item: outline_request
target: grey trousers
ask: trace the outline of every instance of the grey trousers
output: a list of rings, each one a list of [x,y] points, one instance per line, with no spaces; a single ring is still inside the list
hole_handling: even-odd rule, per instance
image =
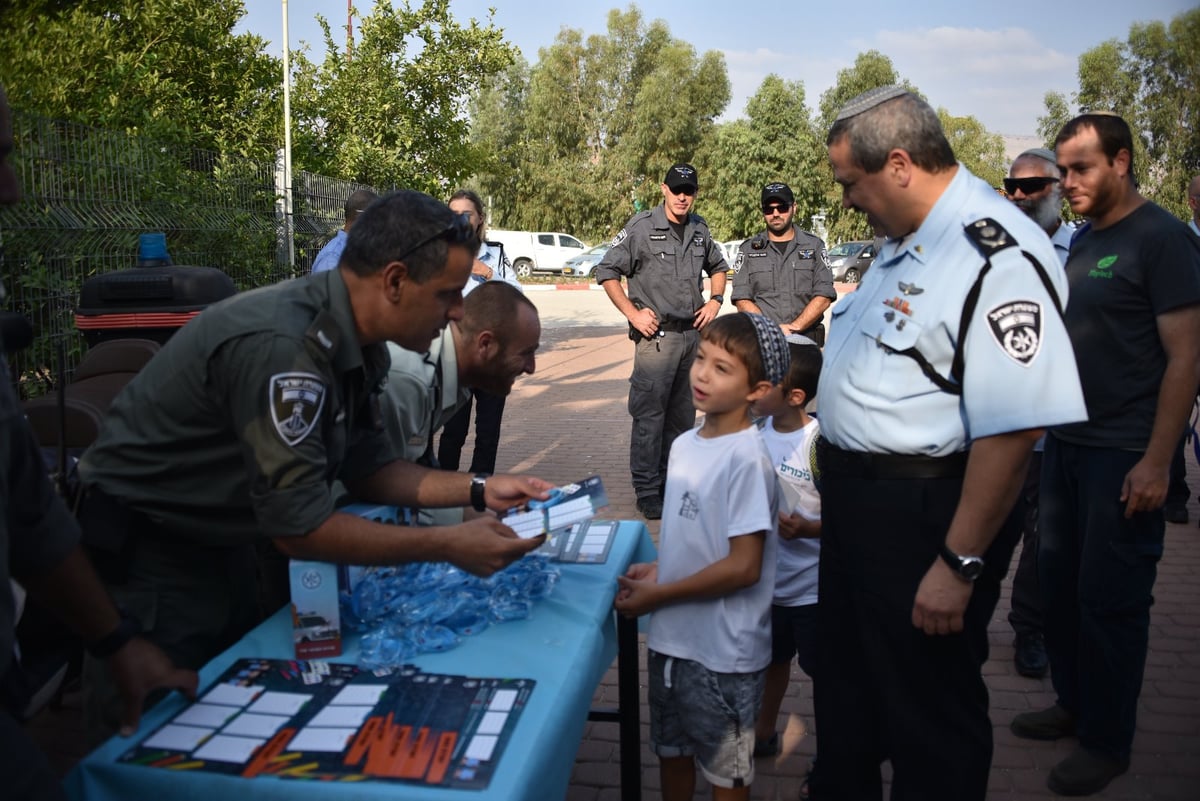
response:
[[[628,409],[632,419],[630,462],[632,485],[638,498],[660,495],[665,479],[670,447],[676,437],[695,425],[695,411],[692,401],[689,373],[699,343],[699,333],[693,330],[679,333],[669,332],[636,343],[634,366],[630,381]]]

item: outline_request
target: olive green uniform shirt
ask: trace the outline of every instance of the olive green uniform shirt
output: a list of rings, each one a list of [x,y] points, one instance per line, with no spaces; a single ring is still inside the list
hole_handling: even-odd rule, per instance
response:
[[[178,332],[118,396],[107,415],[97,442],[83,455],[80,470],[85,487],[97,487],[164,526],[164,534],[214,545],[241,544],[257,538],[304,535],[320,526],[334,511],[331,482],[364,477],[399,456],[384,433],[378,395],[390,362],[385,345],[358,346],[348,292],[339,271],[334,270],[239,294],[207,309]]]

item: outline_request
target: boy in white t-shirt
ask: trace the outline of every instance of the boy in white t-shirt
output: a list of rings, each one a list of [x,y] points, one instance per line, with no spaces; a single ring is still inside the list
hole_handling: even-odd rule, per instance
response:
[[[754,772],[754,729],[761,701],[765,670],[771,659],[770,619],[774,582],[778,488],[770,457],[749,415],[750,405],[783,379],[788,365],[788,346],[780,327],[760,315],[741,313],[719,317],[704,328],[690,375],[694,405],[706,415],[701,426],[679,436],[671,447],[666,480],[658,563],[632,565],[620,581],[614,607],[628,617],[651,613],[648,630],[650,730],[651,746],[659,757],[664,798],[690,799],[695,789],[695,768],[698,764],[718,801],[747,799]]]
[[[792,656],[811,679],[814,675],[821,521],[821,501],[813,478],[813,455],[819,431],[818,421],[806,413],[806,406],[816,397],[822,363],[822,353],[812,340],[794,335],[788,337],[791,364],[786,378],[754,404],[754,411],[764,418],[758,422],[781,487],[776,576],[772,612],[772,659],[766,673],[763,705],[756,728],[755,757],[774,756],[780,752],[779,736],[775,729],[780,706],[789,682]]]

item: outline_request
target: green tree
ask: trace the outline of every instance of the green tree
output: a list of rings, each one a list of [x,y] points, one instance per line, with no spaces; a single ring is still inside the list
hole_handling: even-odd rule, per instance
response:
[[[731,94],[722,56],[713,50],[698,57],[691,45],[673,38],[665,22],[657,20],[647,25],[635,6],[609,12],[607,34],[584,38],[579,30],[564,29],[531,71],[526,118],[527,149],[517,204],[505,225],[510,227],[569,230],[591,241],[611,236],[638,204],[645,209],[661,201],[659,186],[665,169],[676,161],[693,159]]]
[[[264,52],[265,41],[251,34],[233,34],[233,28],[245,11],[241,0],[13,0],[0,5],[0,70],[14,108],[37,114],[141,134],[169,142],[259,157],[271,156],[281,142],[280,63]]]
[[[1000,135],[989,133],[981,122],[973,116],[958,117],[939,107],[938,114],[941,125],[956,157],[975,175],[995,187],[999,187],[1007,173],[1003,139]]]
[[[1168,24],[1160,21],[1132,24],[1127,41],[1109,40],[1081,54],[1078,67],[1079,90],[1073,95],[1074,105],[1080,111],[1111,110],[1121,115],[1135,132],[1134,153],[1135,173],[1143,194],[1183,218],[1191,215],[1186,206],[1186,189],[1189,179],[1200,172],[1200,9],[1192,9],[1173,18]],[[1051,142],[1069,113],[1065,97],[1051,93],[1046,99],[1047,115],[1039,119],[1039,132]]]
[[[482,197],[489,207],[490,223],[496,227],[509,227],[507,220],[514,218],[518,202],[527,149],[527,128],[526,123],[530,67],[523,57],[517,57],[505,72],[486,81],[472,100],[470,109],[471,140],[486,159],[475,177],[474,182]]]
[[[719,125],[701,150],[697,160],[707,187],[702,197],[702,212],[715,234],[723,239],[744,238],[764,229],[760,206],[761,188],[771,181],[785,181],[794,191],[797,205],[795,223],[810,230],[813,215],[823,213],[830,174],[825,162],[823,140],[818,137],[802,83],[785,81],[773,74],[766,77],[746,107],[747,118]]]
[[[293,166],[379,187],[402,186],[441,195],[486,165],[486,157],[470,141],[466,103],[485,81],[505,71],[515,60],[515,51],[491,21],[460,24],[450,15],[449,0],[425,0],[417,9],[405,1],[400,8],[381,0],[358,26],[358,39],[346,52],[334,43],[328,22],[318,15],[327,50],[323,63],[314,65],[303,52],[296,54],[292,109],[294,119]]]
[[[1047,92],[1044,98],[1044,105],[1046,109],[1046,114],[1038,118],[1037,133],[1047,148],[1053,149],[1055,140],[1059,131],[1071,117],[1070,107],[1066,97],[1060,92]]]

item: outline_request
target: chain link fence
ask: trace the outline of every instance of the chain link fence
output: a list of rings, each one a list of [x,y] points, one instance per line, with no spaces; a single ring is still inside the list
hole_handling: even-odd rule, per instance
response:
[[[7,294],[2,307],[29,317],[34,329],[34,345],[9,359],[22,398],[40,396],[68,377],[84,351],[84,340],[73,324],[82,283],[94,275],[136,267],[139,234],[164,231],[173,264],[221,268],[241,291],[308,273],[315,255],[343,224],[345,200],[360,184],[303,172],[293,174],[292,214],[285,212],[283,165],[165,144],[134,135],[15,112],[13,121],[16,146],[12,161],[25,195],[21,204],[0,209],[0,280]],[[292,231],[293,263],[289,256],[288,228]],[[59,351],[66,355],[59,371]]]

